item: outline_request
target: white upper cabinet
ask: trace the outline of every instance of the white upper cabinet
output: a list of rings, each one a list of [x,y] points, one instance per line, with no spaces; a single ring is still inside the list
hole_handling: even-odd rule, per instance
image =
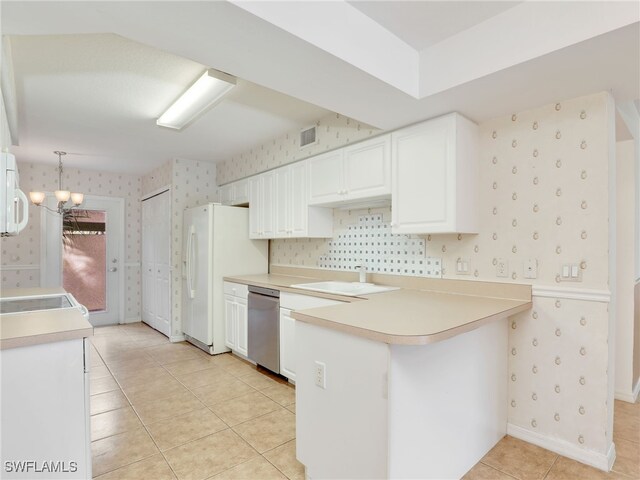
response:
[[[477,150],[477,125],[456,113],[453,113],[392,133],[392,232],[400,234],[460,233],[477,233],[477,175],[478,171]]]
[[[244,179],[239,181],[221,186],[218,191],[219,202],[225,205],[231,205],[233,206],[249,204],[249,179]]]
[[[344,194],[349,200],[384,197],[391,195],[391,135],[384,135],[344,148],[344,157],[343,176],[345,187]]]
[[[376,199],[389,197],[391,190],[391,158],[390,135],[384,135],[337,150],[320,155],[309,160],[309,205],[339,206],[363,199]]]
[[[275,188],[277,179],[275,173],[272,171],[264,174],[249,178],[249,223],[250,221],[249,234],[251,239],[267,239],[275,237],[277,215],[275,210],[277,200]]]
[[[333,213],[331,209],[318,207],[309,207],[307,193],[307,162],[298,162],[249,179],[250,189],[250,238],[268,239],[273,238],[330,238],[333,234]]]

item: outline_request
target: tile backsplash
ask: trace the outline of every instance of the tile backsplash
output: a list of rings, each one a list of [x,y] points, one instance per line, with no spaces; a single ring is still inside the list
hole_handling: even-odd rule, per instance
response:
[[[363,265],[368,273],[377,273],[401,275],[424,276],[435,278],[441,278],[441,259],[436,257],[425,257],[425,240],[416,236],[392,234],[390,223],[384,221],[382,212],[368,215],[360,215],[356,223],[336,232],[333,239],[328,242],[328,253],[321,255],[318,260],[318,267],[336,270],[356,270]]]

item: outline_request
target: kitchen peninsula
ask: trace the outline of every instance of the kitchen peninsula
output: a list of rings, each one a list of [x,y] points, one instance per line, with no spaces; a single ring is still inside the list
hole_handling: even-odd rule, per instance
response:
[[[506,318],[531,308],[531,287],[527,285],[432,279],[404,279],[392,276],[372,275],[374,283],[398,286],[399,290],[344,300],[337,305],[294,311],[296,355],[297,458],[306,466],[308,478],[460,478],[505,435],[507,426],[508,330]],[[277,269],[270,275],[231,277],[226,280],[260,285],[308,295],[326,296],[296,289],[293,285],[336,276],[342,280],[353,280],[353,274],[291,268]]]

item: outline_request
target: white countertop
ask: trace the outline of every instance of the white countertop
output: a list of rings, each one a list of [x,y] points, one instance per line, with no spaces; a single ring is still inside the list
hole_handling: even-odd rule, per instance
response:
[[[56,309],[16,313],[0,314],[0,349],[12,348],[89,337],[93,335],[93,327],[77,308]],[[62,294],[67,293],[61,288],[27,288],[23,289],[4,289],[0,294],[0,298],[14,298]]]

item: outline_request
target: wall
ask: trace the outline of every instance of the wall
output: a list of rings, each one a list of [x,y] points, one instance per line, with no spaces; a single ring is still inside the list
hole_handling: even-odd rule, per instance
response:
[[[609,262],[608,255],[609,185],[608,93],[600,93],[545,106],[488,121],[480,125],[480,233],[476,235],[425,235],[425,256],[442,258],[443,278],[533,283],[535,296],[532,311],[512,317],[509,340],[509,413],[510,433],[584,461],[606,466],[611,426],[608,369],[614,370],[609,360]],[[271,241],[271,262],[275,264],[317,267],[328,251],[330,240],[295,239]],[[282,138],[236,158],[242,164],[236,169],[226,164],[219,165],[220,178],[229,181],[286,162],[266,146],[281,144]],[[334,210],[335,236],[357,222],[360,214],[382,213],[384,222],[390,222],[390,207],[354,211]],[[581,283],[562,283],[558,277],[562,263],[579,263],[582,279]],[[532,281],[523,278],[524,261],[530,258],[538,259],[538,278]],[[455,261],[461,257],[469,260],[471,276],[455,275]],[[508,260],[509,278],[496,278],[496,259]],[[333,136],[344,139],[339,127],[335,127]]]
[[[181,338],[182,334],[181,319],[182,286],[182,221],[184,209],[194,207],[209,202],[217,201],[216,170],[215,164],[204,162],[199,162],[182,159],[175,159],[158,168],[142,178],[143,194],[146,194],[164,186],[170,185],[172,202],[171,213],[171,230],[172,282],[172,339],[176,340]]]
[[[217,176],[218,186],[271,169],[358,141],[381,132],[373,127],[333,112],[316,122],[317,130],[317,143],[301,149],[299,147],[299,129],[293,130],[279,137],[255,147],[226,161],[217,164]]]
[[[65,167],[63,179],[64,187],[90,195],[117,197],[125,198],[125,246],[126,250],[125,269],[125,321],[140,320],[140,211],[141,179],[137,176],[91,171]],[[0,240],[1,254],[1,288],[40,286],[40,208],[30,204],[28,227],[17,237],[5,237]],[[53,191],[57,189],[58,181],[57,165],[45,165],[19,161],[20,187],[26,192],[37,190],[42,191]]]

